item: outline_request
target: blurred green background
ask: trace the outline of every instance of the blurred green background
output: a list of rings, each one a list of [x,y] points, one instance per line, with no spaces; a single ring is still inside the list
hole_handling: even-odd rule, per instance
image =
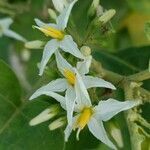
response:
[[[44,77],[39,77],[37,63],[40,62],[42,54],[42,50],[31,50],[25,49],[24,44],[7,37],[1,37],[0,40],[0,108],[0,150],[31,150],[29,149],[39,150],[109,150],[109,148],[102,144],[97,140],[85,129],[81,134],[80,141],[76,141],[74,132],[68,143],[64,143],[63,130],[64,128],[53,131],[49,131],[48,126],[49,122],[43,123],[35,127],[31,127],[27,124],[30,120],[51,104],[52,103],[56,103],[48,97],[43,96],[37,99],[36,101],[28,102],[29,96],[39,87],[58,77],[59,75],[58,71],[54,68],[55,64],[51,63],[45,73]],[[76,23],[73,27],[70,20],[67,28],[69,32],[80,46],[84,45],[88,45],[92,50],[93,55],[95,59],[101,62],[103,67],[122,75],[128,75],[139,72],[148,68],[150,53],[150,40],[147,38],[145,28],[145,23],[150,20],[150,0],[101,0],[100,3],[106,10],[112,8],[116,9],[116,14],[109,26],[110,30],[114,33],[103,36],[99,33],[99,28],[96,35],[93,35],[93,39],[86,40],[86,35],[87,27],[93,18],[86,15],[93,0],[80,0],[73,9],[70,18]],[[11,16],[13,18],[14,22],[10,28],[23,36],[28,40],[47,40],[43,34],[32,28],[34,24],[34,18],[39,18],[45,21],[53,21],[49,16],[47,9],[53,7],[51,0],[0,0],[0,18]],[[124,146],[117,149],[125,150],[129,150],[131,149],[129,133],[125,121],[124,114],[121,113],[105,124],[109,133],[113,127],[120,129]],[[141,107],[142,116],[150,123],[150,107],[149,103],[147,103]],[[110,95],[120,100],[124,98],[123,90],[119,89]],[[150,138],[147,137],[142,144],[142,150],[150,150]],[[150,91],[150,81],[145,81],[143,87]],[[143,129],[149,134],[150,134],[150,129]],[[117,143],[110,134],[110,138],[117,144]]]

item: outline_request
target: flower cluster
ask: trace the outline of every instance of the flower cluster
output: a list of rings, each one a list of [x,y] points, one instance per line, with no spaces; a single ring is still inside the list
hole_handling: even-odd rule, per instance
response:
[[[77,139],[79,139],[79,134],[82,129],[87,125],[91,133],[98,139],[113,149],[116,149],[116,147],[109,139],[103,125],[103,121],[107,121],[120,112],[131,108],[137,105],[137,102],[131,100],[129,101],[121,102],[111,98],[107,100],[100,100],[97,106],[92,104],[92,101],[88,92],[88,89],[93,88],[107,88],[112,90],[116,89],[114,85],[103,79],[96,77],[88,75],[92,60],[92,56],[89,49],[85,52],[80,51],[77,45],[70,34],[69,36],[65,31],[70,14],[73,7],[77,0],[53,0],[53,4],[56,9],[60,14],[56,18],[56,24],[50,23],[45,23],[39,20],[40,19],[35,19],[37,26],[33,26],[47,36],[53,38],[45,44],[42,59],[40,65],[40,69],[39,74],[42,75],[44,71],[44,69],[52,55],[53,55],[54,53],[58,69],[63,77],[52,81],[46,85],[38,89],[30,98],[31,100],[41,95],[46,95],[51,97],[55,99],[59,102],[61,106],[67,113],[67,126],[64,132],[65,134],[65,141],[67,141],[72,131],[77,129]],[[57,115],[59,108],[57,104],[48,108],[41,113],[30,121],[30,125],[33,126],[48,120]],[[77,62],[76,67],[72,66],[62,55],[61,51],[69,53],[79,59],[81,60]],[[115,12],[114,10],[110,10],[101,13],[99,20],[103,23],[106,23],[113,16]],[[65,122],[65,118],[61,117],[49,125],[50,130],[52,130],[62,126]],[[63,95],[59,94],[63,92]]]

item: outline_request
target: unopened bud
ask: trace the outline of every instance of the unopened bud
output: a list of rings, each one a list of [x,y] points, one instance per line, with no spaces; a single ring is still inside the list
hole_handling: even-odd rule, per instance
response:
[[[122,137],[121,130],[113,124],[111,126],[111,131],[110,132],[112,137],[113,137],[117,144],[119,148],[123,148],[123,146],[124,146]]]
[[[49,8],[48,11],[50,17],[54,20],[56,20],[57,16],[55,11],[53,9]]]
[[[21,58],[22,56],[23,61],[28,61],[30,58],[31,54],[29,50],[25,49],[23,49],[21,53]]]
[[[88,15],[91,16],[93,16],[96,12],[97,8],[99,4],[99,1],[101,0],[93,0],[93,1],[88,11]]]
[[[49,120],[58,114],[59,108],[57,105],[55,105],[51,106],[51,107],[46,109],[37,116],[30,121],[29,124],[30,126],[34,126],[41,123]]]
[[[85,56],[90,56],[91,55],[91,51],[90,47],[86,46],[82,46],[81,49],[81,53]]]
[[[107,11],[103,13],[103,14],[100,18],[99,16],[99,21],[103,23],[104,24],[111,20],[111,18],[115,15],[116,11],[113,9],[111,9]]]
[[[100,4],[97,8],[97,17],[104,15],[103,14],[103,8]]]
[[[25,43],[25,48],[30,49],[42,49],[44,47],[45,43],[45,42],[38,40],[34,40],[36,41],[30,41]]]
[[[50,131],[51,130],[54,130],[59,128],[65,125],[66,123],[66,117],[61,117],[51,123],[49,126]]]

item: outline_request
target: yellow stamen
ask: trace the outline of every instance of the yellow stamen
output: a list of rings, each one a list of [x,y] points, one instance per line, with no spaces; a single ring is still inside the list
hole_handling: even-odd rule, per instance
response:
[[[62,40],[64,37],[64,33],[61,31],[52,27],[46,26],[43,27],[33,26],[38,29],[42,32],[47,36],[49,36],[56,39]]]
[[[73,74],[75,73],[70,70],[66,69],[64,71],[64,75],[69,83],[74,86],[76,78],[75,74]]]
[[[76,127],[80,129],[81,130],[86,126],[90,119],[93,113],[93,112],[92,108],[88,107],[90,108],[84,108],[81,114],[77,120],[76,125]]]

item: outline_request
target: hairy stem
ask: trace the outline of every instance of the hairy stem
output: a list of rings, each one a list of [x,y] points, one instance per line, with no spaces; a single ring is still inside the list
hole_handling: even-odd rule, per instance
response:
[[[131,146],[132,150],[141,150],[141,146],[142,140],[141,136],[138,133],[138,127],[136,123],[134,122],[136,121],[138,116],[135,110],[131,109],[125,112],[125,116],[126,120],[130,135]],[[124,85],[125,99],[127,100],[132,99],[130,100],[134,99],[133,94],[133,89],[131,88],[129,88],[129,84],[131,83],[126,82]]]

